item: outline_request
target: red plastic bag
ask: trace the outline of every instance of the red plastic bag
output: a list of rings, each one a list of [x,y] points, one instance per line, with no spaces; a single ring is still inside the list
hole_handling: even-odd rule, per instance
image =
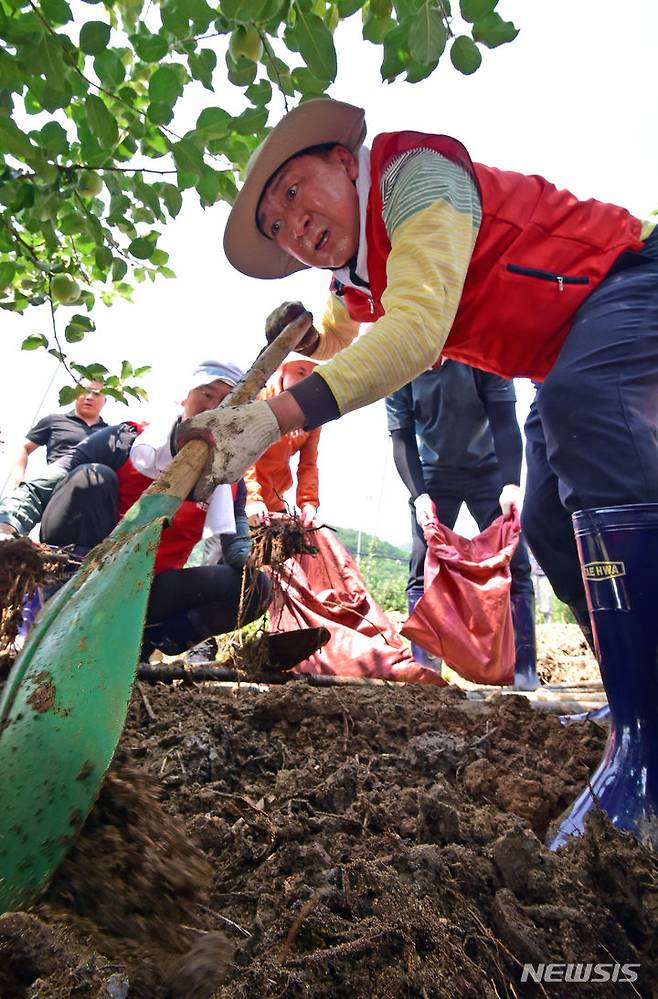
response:
[[[313,543],[318,549],[317,556],[301,555],[289,560],[279,586],[274,580],[273,597],[269,612],[272,630],[287,631],[305,627],[326,626],[332,636],[327,644],[303,663],[295,667],[295,672],[352,677],[362,677],[445,686],[438,673],[415,662],[407,645],[402,640],[391,622],[373,599],[351,555],[330,529],[324,528],[314,532]]]
[[[403,635],[442,659],[465,679],[476,683],[500,685],[513,683],[515,651],[510,595],[511,578],[509,564],[519,539],[520,527],[518,515],[514,513],[508,517],[500,517],[473,540],[465,539],[442,525],[426,529],[427,554],[425,562],[424,593],[402,628]]]

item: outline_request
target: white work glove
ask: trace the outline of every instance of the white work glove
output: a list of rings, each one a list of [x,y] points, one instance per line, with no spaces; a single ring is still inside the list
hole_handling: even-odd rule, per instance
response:
[[[206,501],[217,484],[238,482],[248,467],[254,464],[267,448],[280,439],[281,435],[277,419],[266,401],[257,401],[236,407],[222,407],[201,413],[181,423],[176,433],[176,445],[179,450],[189,440],[200,439],[207,441],[211,448],[208,460],[193,492],[194,500]]]
[[[519,514],[521,508],[523,495],[520,486],[512,483],[504,486],[499,498],[499,504],[504,516],[508,516],[513,507]]]
[[[262,501],[255,501],[251,502],[247,502],[245,506],[245,512],[248,520],[249,526],[256,527],[262,524],[269,526],[270,522],[270,518],[269,511],[266,504]]]
[[[416,520],[421,529],[425,529],[425,527],[438,523],[438,520],[435,506],[430,497],[426,492],[416,497],[413,502],[415,509]]]
[[[314,504],[309,503],[305,503],[301,506],[300,513],[300,518],[303,527],[308,528],[320,526],[317,519],[318,510]]]

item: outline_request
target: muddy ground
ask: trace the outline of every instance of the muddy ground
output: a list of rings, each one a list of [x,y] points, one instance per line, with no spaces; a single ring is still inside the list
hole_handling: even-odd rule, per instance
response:
[[[541,846],[548,827],[583,786],[600,756],[606,733],[592,722],[564,727],[554,715],[533,711],[525,698],[508,696],[477,704],[459,690],[404,687],[312,689],[301,683],[271,690],[152,687],[133,702],[117,765],[79,842],[41,904],[29,913],[0,916],[0,996],[4,999],[165,999],[284,999],[370,999],[532,996],[652,996],[658,982],[658,870],[654,856],[598,817],[586,837],[553,856]],[[640,965],[635,983],[523,985],[520,973],[525,962],[616,962]],[[559,650],[546,668],[558,669]]]

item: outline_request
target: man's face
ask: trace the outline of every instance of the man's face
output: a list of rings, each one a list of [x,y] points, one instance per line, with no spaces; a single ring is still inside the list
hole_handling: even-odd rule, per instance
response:
[[[258,209],[258,223],[262,232],[272,239],[281,249],[308,266],[322,268],[339,268],[355,257],[358,249],[360,224],[358,195],[354,183],[358,175],[358,163],[352,153],[342,146],[336,146],[327,153],[299,156],[285,164],[268,183]]]
[[[282,386],[284,390],[287,390],[311,374],[316,366],[312,363],[301,360],[299,361],[287,362],[282,374]]]
[[[92,381],[87,384],[83,393],[76,398],[75,403],[75,412],[82,420],[96,422],[105,403],[105,397],[102,393],[102,384],[98,382]]]
[[[183,418],[188,419],[201,413],[216,408],[231,391],[231,387],[223,381],[217,379],[209,383],[191,389],[183,403]]]

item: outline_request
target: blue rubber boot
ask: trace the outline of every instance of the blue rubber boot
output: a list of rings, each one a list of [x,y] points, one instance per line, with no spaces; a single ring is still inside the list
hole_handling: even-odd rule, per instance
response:
[[[413,658],[418,664],[434,670],[440,673],[442,661],[434,656],[421,646],[412,642],[411,647]],[[422,587],[413,587],[407,590],[407,600],[409,616],[413,611],[417,603],[423,595],[424,591]]]
[[[582,834],[587,814],[596,806],[602,807],[616,827],[632,832],[637,838],[658,850],[658,571],[658,504],[640,504],[580,511],[574,515],[574,526],[588,599],[595,649],[610,709],[610,731],[603,758],[585,790],[546,838],[550,850],[563,845],[569,836]]]
[[[511,595],[512,615],[514,628],[516,656],[515,663],[514,688],[523,691],[533,691],[540,685],[536,670],[535,604],[534,594],[519,593]]]

